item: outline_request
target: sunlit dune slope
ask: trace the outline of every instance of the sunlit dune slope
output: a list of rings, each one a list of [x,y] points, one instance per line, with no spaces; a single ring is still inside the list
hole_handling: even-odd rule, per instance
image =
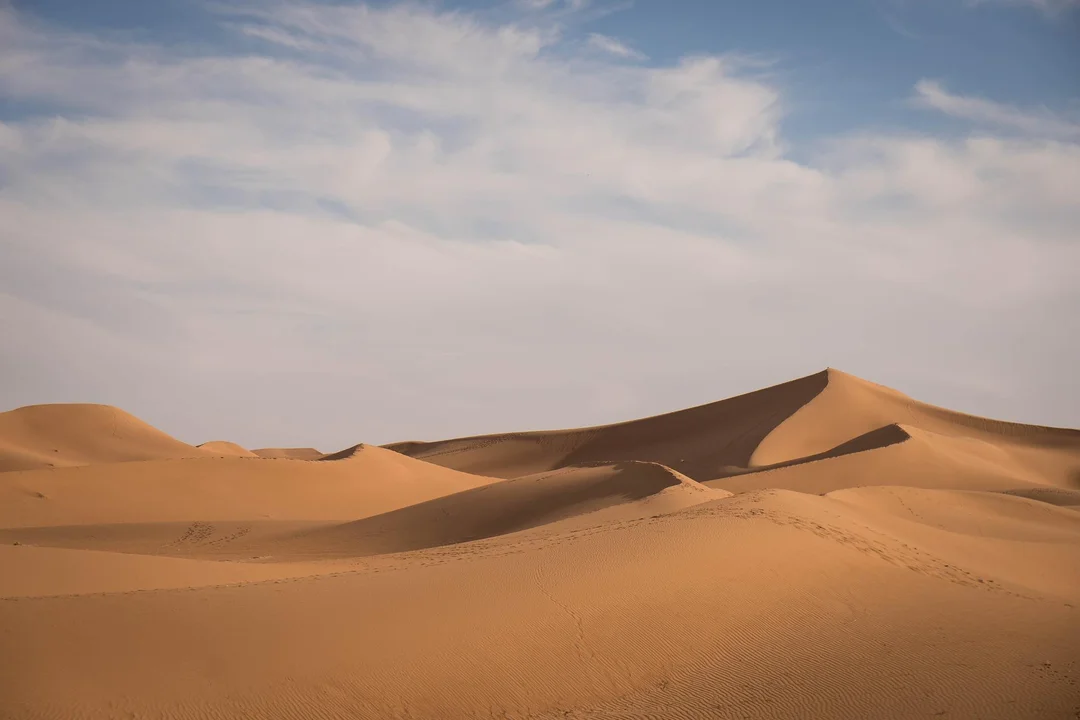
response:
[[[314,448],[309,448],[301,447],[299,448],[263,448],[252,450],[252,453],[260,457],[271,459],[317,460],[323,457],[324,453]]]
[[[997,422],[936,408],[846,374],[831,370],[710,405],[611,426],[375,447],[361,443],[327,455],[312,448],[248,450],[220,440],[193,449],[110,407],[51,406],[1,415],[0,540],[0,718],[75,720],[111,717],[200,718],[674,718],[1016,718],[1073,720],[1080,710],[1080,433]]]
[[[711,490],[666,467],[654,463],[628,462],[616,464],[566,468],[553,472],[509,480],[442,497],[385,514],[337,526],[307,530],[285,539],[276,551],[289,553],[363,555],[428,548],[503,535],[535,527],[579,518],[591,525],[673,511],[729,495],[723,491]]]
[[[208,441],[197,446],[207,453],[217,456],[232,457],[257,457],[253,452],[235,443],[227,441]]]
[[[153,461],[5,473],[0,474],[0,527],[217,520],[299,519],[304,520],[358,519],[492,482],[491,478],[478,477],[436,466],[377,447],[368,447],[346,461],[314,463],[295,460],[227,457]]]
[[[91,404],[53,404],[29,406],[0,413],[0,471],[21,470],[143,460],[206,456],[206,452],[176,439],[115,407]]]
[[[1011,495],[868,487],[821,497],[786,491],[753,492],[664,513],[564,530],[559,523],[463,544],[371,558],[349,572],[333,565],[314,577],[292,567],[293,579],[181,590],[15,599],[0,603],[6,650],[0,657],[0,715],[7,717],[416,717],[576,717],[773,718],[961,717],[1068,718],[1076,706],[1074,635],[1080,550],[1080,513]],[[233,577],[244,579],[243,563],[211,563],[237,569]]]
[[[398,452],[449,467],[501,477],[511,477],[587,462],[649,461],[664,464],[699,481],[720,480],[753,471],[828,459],[916,442],[920,449],[894,448],[888,453],[901,463],[912,461],[913,466],[882,467],[890,476],[851,484],[891,484],[918,473],[927,453],[948,462],[961,455],[961,462],[992,469],[986,474],[988,488],[1031,483],[1080,488],[1080,432],[987,420],[921,403],[900,393],[831,369],[811,376],[700,407],[614,425],[574,430],[504,434],[427,443],[411,442],[387,445]],[[759,478],[729,482],[730,487],[753,487]],[[846,485],[821,485],[826,490]]]

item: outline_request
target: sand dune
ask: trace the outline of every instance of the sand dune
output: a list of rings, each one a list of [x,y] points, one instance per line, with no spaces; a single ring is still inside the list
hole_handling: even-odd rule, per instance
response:
[[[298,448],[262,448],[253,450],[252,453],[260,457],[273,459],[316,460],[321,459],[325,454],[313,448],[300,447]]]
[[[192,448],[112,409],[71,412],[71,406],[35,409],[39,421],[0,421],[6,471],[0,481],[0,717],[7,718],[684,718],[1076,718],[1080,709],[1080,433],[979,419],[917,402],[889,389],[832,370],[718,403],[613,426],[374,447],[362,443],[328,455],[311,448],[247,450],[223,441]],[[50,442],[70,467],[46,467]],[[121,417],[119,436],[100,417]]]
[[[660,416],[613,425],[564,431],[515,433],[424,443],[417,442],[397,443],[386,447],[425,461],[469,472],[506,478],[547,471],[584,462],[613,462],[635,460],[661,463],[695,479],[708,479],[723,473],[728,467],[748,467],[753,451],[777,425],[821,392],[827,384],[828,373],[818,374],[723,401]]]
[[[590,526],[669,512],[731,495],[723,491],[709,489],[666,467],[651,463],[632,462],[571,468],[491,484],[406,507],[396,511],[340,525],[308,529],[278,540],[273,549],[276,554],[333,555],[360,556],[430,548],[505,535],[540,526],[555,525],[565,530],[568,521],[577,520],[576,526]]]
[[[392,444],[386,447],[438,465],[499,477],[509,477],[591,461],[641,460],[662,463],[702,482],[803,462],[810,462],[905,442],[915,432],[924,442],[937,444],[941,455],[959,452],[984,464],[1006,465],[1022,485],[1030,478],[1034,483],[1064,486],[1080,482],[1080,431],[1021,425],[979,418],[921,403],[902,394],[830,368],[810,376],[745,395],[691,409],[614,425],[574,430],[493,435],[428,443],[412,442]],[[893,455],[902,461],[919,452]]]
[[[27,406],[0,414],[0,471],[21,470],[140,460],[204,456],[204,451],[175,439],[118,408],[102,405],[82,404]]]
[[[209,458],[155,461],[7,473],[0,475],[0,527],[48,526],[115,523],[253,520],[349,520],[380,513],[495,481],[434,466],[376,447],[369,447],[349,461],[337,463],[315,463],[293,460],[272,460],[257,458]]]
[[[208,441],[197,446],[207,453],[217,456],[236,457],[258,457],[255,453],[244,448],[238,444],[227,441]]]
[[[984,556],[959,561],[952,536],[972,527],[901,521],[898,510],[873,498],[833,499],[771,490],[724,499],[655,517],[564,532],[523,534],[510,543],[491,540],[393,556],[354,571],[291,580],[189,590],[11,600],[0,604],[0,621],[17,662],[6,663],[2,697],[10,716],[102,716],[108,712],[171,717],[490,717],[502,714],[537,717],[934,717],[1067,717],[1075,710],[1075,641],[1065,632],[1078,618],[1059,594],[1076,595],[1073,578],[1051,586],[1014,559],[983,568]],[[1040,540],[995,538],[995,542],[1030,552],[1059,571],[1079,559],[1080,536],[1057,517],[1048,532],[1023,498],[1006,498],[1023,506],[1005,513],[1004,527],[1019,526]],[[963,513],[981,513],[982,495],[947,497]],[[930,495],[924,505],[945,504]]]

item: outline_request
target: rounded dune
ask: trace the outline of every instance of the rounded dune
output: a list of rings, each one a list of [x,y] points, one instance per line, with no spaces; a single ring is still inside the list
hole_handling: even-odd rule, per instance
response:
[[[262,448],[250,451],[256,456],[269,459],[317,460],[322,458],[324,454],[320,451],[313,448],[301,447],[296,448]]]
[[[246,449],[223,440],[190,447],[121,412],[101,406],[51,406],[0,415],[0,575],[0,633],[11,652],[0,654],[0,716],[5,718],[198,717],[629,718],[961,717],[1068,718],[1075,715],[1080,561],[1080,433],[999,422],[937,408],[838,371],[829,371],[683,411],[603,427],[352,447],[327,455],[313,448]]]
[[[698,481],[732,489],[758,487],[779,477],[730,479],[749,474],[805,464],[810,475],[845,467],[835,481],[809,481],[797,489],[828,491],[844,486],[837,483],[903,484],[905,476],[917,479],[940,460],[948,470],[931,474],[941,479],[961,467],[960,478],[982,476],[987,480],[945,480],[945,487],[1002,487],[1006,484],[1076,486],[1080,477],[1080,431],[1015,424],[971,416],[916,401],[898,392],[831,368],[797,380],[703,406],[614,425],[573,430],[503,434],[426,443],[413,441],[388,445],[390,449],[440,465],[506,478],[587,462],[651,461],[667,465]],[[889,455],[890,463],[861,457],[820,466],[816,463],[862,453]],[[876,479],[883,472],[889,477]]]
[[[23,407],[0,414],[0,471],[22,470],[144,460],[204,456],[205,452],[172,437],[124,411],[111,406],[90,404],[52,404]]]
[[[628,462],[564,468],[556,471],[494,483],[434,499],[385,514],[337,526],[304,531],[284,541],[285,551],[296,550],[312,553],[367,555],[430,548],[503,535],[577,519],[582,524],[595,524],[671,512],[731,495],[724,491],[707,488],[671,469],[655,463]]]
[[[4,473],[0,475],[0,527],[15,527],[154,522],[261,520],[351,520],[377,514],[495,481],[424,463],[381,448],[368,447],[348,462],[313,463],[296,460],[271,460],[225,457],[152,461]]]
[[[237,444],[227,441],[208,441],[197,446],[199,448],[212,455],[226,457],[257,457],[256,454]]]
[[[385,446],[408,455],[464,471],[506,478],[536,473],[588,462],[644,461],[663,464],[695,479],[707,479],[718,475],[731,466],[747,466],[756,447],[778,424],[820,393],[827,384],[827,373],[817,374],[722,401],[658,416],[611,425],[562,431],[515,433],[467,438],[428,443],[412,441]]]
[[[1022,457],[1034,450],[1048,456],[1059,454],[1064,478],[1068,469],[1080,469],[1080,431],[1010,423],[960,413],[917,401],[899,392],[834,369],[828,369],[826,386],[817,396],[782,422],[763,439],[751,456],[751,464],[757,466],[774,464],[824,452],[851,438],[893,423],[941,436],[982,441],[990,452],[1002,451]]]

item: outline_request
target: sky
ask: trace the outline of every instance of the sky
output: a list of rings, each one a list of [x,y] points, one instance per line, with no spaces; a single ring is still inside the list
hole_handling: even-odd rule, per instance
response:
[[[252,447],[310,445],[329,451],[350,445],[606,423],[702,404],[834,367],[953,409],[1018,422],[1080,427],[1080,0],[700,0],[507,0],[503,2],[295,2],[288,0],[0,0],[0,409],[53,401],[115,404],[189,443],[225,438]]]

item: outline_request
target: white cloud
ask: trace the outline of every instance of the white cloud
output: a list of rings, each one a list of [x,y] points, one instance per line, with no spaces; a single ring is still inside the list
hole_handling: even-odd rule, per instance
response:
[[[644,59],[647,57],[642,53],[633,49],[617,39],[604,35],[595,33],[591,33],[588,37],[588,42],[589,46],[601,51],[618,57],[630,59]]]
[[[959,118],[972,121],[979,124],[1014,130],[1028,135],[1065,138],[1080,138],[1080,122],[1066,120],[1045,109],[1029,111],[979,98],[952,94],[937,82],[924,79],[916,84],[916,101],[920,104]]]
[[[1058,127],[1002,120],[978,103],[921,83],[927,104],[956,116],[1015,131],[1007,138],[984,133],[959,140],[874,134],[837,138],[814,163],[797,163],[784,151],[782,90],[733,58],[701,56],[653,67],[597,58],[553,27],[489,23],[475,16],[402,5],[381,9],[288,3],[226,13],[228,26],[268,43],[258,55],[181,54],[160,46],[111,42],[29,24],[10,10],[0,12],[0,96],[55,110],[0,124],[0,269],[5,317],[15,316],[1,355],[7,404],[78,399],[118,403],[194,441],[220,435],[251,444],[375,442],[509,428],[596,422],[699,403],[833,364],[967,410],[1075,425],[1080,398],[1068,360],[1080,353],[1077,226],[1080,146]]]

